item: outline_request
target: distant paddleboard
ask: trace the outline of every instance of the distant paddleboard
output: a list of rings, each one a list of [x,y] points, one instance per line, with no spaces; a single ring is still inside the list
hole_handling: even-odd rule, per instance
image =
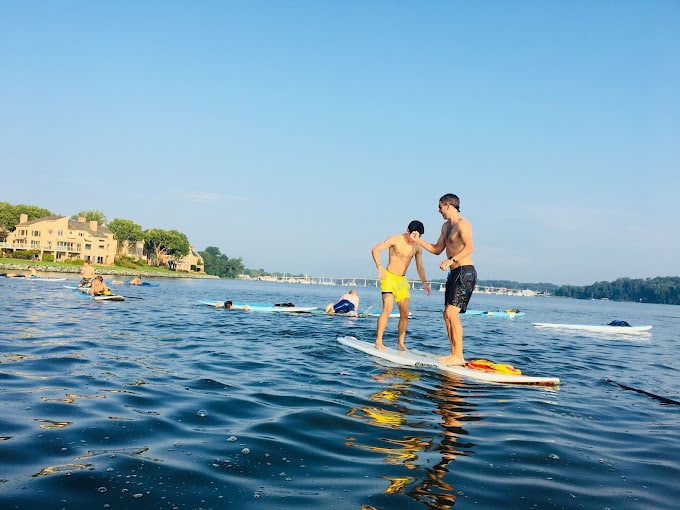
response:
[[[63,285],[63,287],[68,289],[75,290],[79,291],[84,297],[89,297],[92,299],[100,301],[124,301],[126,297],[122,296],[113,294],[94,296],[94,297],[89,296],[90,289],[86,287],[73,286],[67,285]]]
[[[525,385],[558,386],[560,381],[555,377],[548,377],[530,376],[514,373],[512,366],[492,363],[484,360],[478,360],[471,362],[466,366],[451,366],[439,362],[436,356],[432,354],[414,350],[401,351],[391,348],[384,350],[378,350],[373,343],[365,342],[351,336],[344,336],[337,339],[339,343],[358,350],[370,355],[389,361],[398,365],[431,370],[436,370],[476,380],[494,383]]]
[[[99,301],[124,301],[125,299],[123,296],[111,294],[112,295],[101,295],[92,297],[92,299]]]
[[[533,326],[540,328],[549,328],[586,331],[593,332],[620,334],[636,334],[648,332],[652,329],[652,325],[634,326],[595,325],[571,324],[545,323],[534,323]]]
[[[323,309],[319,308],[311,313],[317,313],[327,315],[343,317],[376,317],[380,316],[381,312],[380,310],[373,311],[371,310],[360,311],[359,313],[354,312],[342,313],[328,313]],[[388,317],[397,318],[400,316],[399,312],[392,312]],[[409,317],[411,317],[411,313],[409,313]]]
[[[264,304],[255,304],[233,301],[232,304],[232,309],[237,310],[247,310],[257,312],[284,313],[315,313],[318,311],[324,311],[317,307],[280,306]],[[223,307],[223,301],[209,300],[199,300],[199,303],[210,306],[217,307]]]
[[[500,310],[492,310],[488,311],[478,310],[472,310],[468,309],[463,315],[480,315],[493,316],[506,317],[511,318],[524,316],[525,314],[524,312],[517,310],[511,310],[511,309],[499,311]]]

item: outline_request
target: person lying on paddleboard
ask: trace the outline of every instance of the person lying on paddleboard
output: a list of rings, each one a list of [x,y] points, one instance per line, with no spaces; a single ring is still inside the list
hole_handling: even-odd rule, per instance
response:
[[[219,301],[215,303],[215,306],[219,308],[222,307],[229,310],[235,309],[242,310],[248,310],[251,308],[247,305],[243,305],[242,307],[234,307],[233,302],[230,300],[226,300],[223,302]]]
[[[348,314],[353,313],[358,315],[359,305],[359,297],[355,290],[353,289],[342,295],[337,303],[328,305],[325,310],[329,314],[341,313]]]
[[[141,277],[139,276],[134,277],[129,283],[131,285],[141,285],[142,283]]]

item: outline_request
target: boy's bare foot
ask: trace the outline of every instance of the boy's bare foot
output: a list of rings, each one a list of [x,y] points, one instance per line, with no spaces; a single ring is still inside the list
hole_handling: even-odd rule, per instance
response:
[[[408,350],[405,345],[404,343],[398,343],[397,348],[398,350],[402,351],[406,351]]]
[[[463,366],[467,363],[464,359],[455,357],[451,355],[446,355],[448,356],[442,356],[437,358],[440,363],[451,366]]]
[[[375,346],[377,350],[385,351],[386,349],[382,342],[376,342]]]

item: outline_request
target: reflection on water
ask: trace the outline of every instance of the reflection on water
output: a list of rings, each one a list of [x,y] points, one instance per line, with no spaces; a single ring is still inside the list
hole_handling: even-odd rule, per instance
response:
[[[440,382],[425,392],[412,387],[419,380],[418,372],[396,369],[373,375],[374,380],[384,385],[382,389],[367,396],[368,400],[382,406],[369,406],[349,409],[347,415],[374,427],[388,429],[401,434],[392,436],[380,435],[375,438],[376,444],[363,444],[354,437],[347,437],[346,445],[384,455],[385,464],[403,466],[411,472],[410,476],[381,475],[386,482],[384,490],[386,494],[403,493],[432,509],[450,509],[455,503],[456,489],[444,479],[449,470],[449,466],[458,456],[472,454],[473,443],[460,444],[457,437],[467,435],[462,425],[465,421],[480,420],[480,416],[474,416],[475,406],[466,404],[456,390],[456,385],[460,384],[460,379],[443,374]],[[435,428],[427,418],[422,419],[417,409],[435,404],[431,412],[441,417]]]

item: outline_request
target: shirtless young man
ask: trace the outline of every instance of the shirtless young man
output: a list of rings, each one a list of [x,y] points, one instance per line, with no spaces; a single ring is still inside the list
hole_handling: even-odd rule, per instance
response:
[[[90,264],[90,260],[85,260],[83,266],[81,270],[81,275],[82,279],[79,283],[79,286],[86,286],[90,284],[95,275],[95,270]]]
[[[441,262],[440,269],[450,271],[446,281],[444,319],[451,347],[451,354],[439,358],[441,362],[450,365],[465,365],[465,360],[463,354],[463,329],[459,314],[465,312],[476,283],[477,274],[471,258],[474,249],[471,224],[460,215],[460,198],[453,194],[446,194],[439,199],[439,211],[445,220],[438,240],[434,245],[421,239],[418,233],[411,234],[413,241],[431,253],[438,255],[446,250],[447,258]]]
[[[386,328],[389,316],[393,308],[394,301],[396,301],[400,314],[398,326],[398,349],[406,350],[404,342],[407,328],[410,302],[410,287],[405,275],[411,260],[415,257],[418,274],[428,295],[431,290],[427,280],[422,262],[422,250],[411,237],[413,233],[424,234],[424,227],[420,221],[414,220],[409,223],[406,233],[393,235],[372,249],[372,256],[378,270],[378,276],[381,285],[383,308],[377,322],[376,349],[385,350],[383,343],[383,334]],[[385,249],[389,249],[388,268],[384,269],[381,263],[380,253]]]
[[[90,292],[90,296],[94,296],[105,295],[110,294],[110,292],[103,280],[103,277],[100,275],[94,278],[91,285]]]

